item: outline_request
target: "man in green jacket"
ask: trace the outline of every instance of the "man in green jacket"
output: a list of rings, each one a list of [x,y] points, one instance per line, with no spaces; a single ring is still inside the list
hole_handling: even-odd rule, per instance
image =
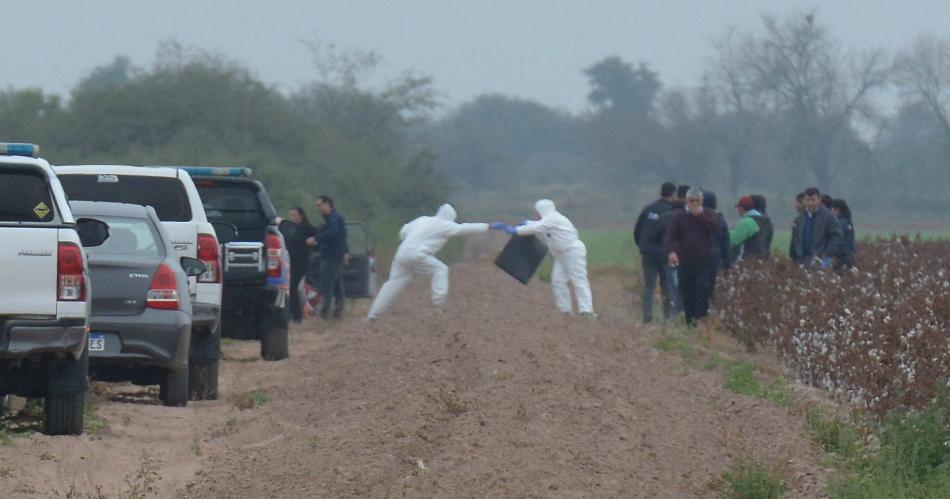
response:
[[[737,225],[730,233],[730,245],[737,256],[737,259],[753,257],[760,258],[766,258],[769,254],[769,249],[765,243],[769,222],[755,208],[753,199],[748,196],[743,196],[736,206],[740,219]]]

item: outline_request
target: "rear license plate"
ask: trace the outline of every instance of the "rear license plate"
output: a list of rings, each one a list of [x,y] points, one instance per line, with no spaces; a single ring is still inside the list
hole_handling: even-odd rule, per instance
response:
[[[99,333],[91,333],[89,337],[89,351],[105,351],[105,334]]]

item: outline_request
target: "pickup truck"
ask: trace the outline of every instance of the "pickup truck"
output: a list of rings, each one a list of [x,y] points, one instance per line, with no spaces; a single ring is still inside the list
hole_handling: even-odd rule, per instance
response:
[[[249,168],[184,167],[194,180],[209,221],[213,223],[222,246],[223,278],[222,303],[222,336],[239,339],[259,339],[261,357],[265,360],[280,360],[288,357],[289,301],[289,258],[282,233],[277,222],[277,214],[262,183],[250,177],[252,173]]]
[[[221,263],[218,242],[213,225],[208,221],[195,185],[187,172],[173,167],[150,167],[115,165],[79,165],[75,166],[56,166],[55,170],[70,200],[126,203],[153,207],[170,239],[179,257],[197,258],[206,264],[206,272],[196,277],[189,277],[189,291],[192,308],[192,328],[189,363],[189,400],[212,400],[218,397],[220,355],[221,297]]]
[[[90,284],[86,255],[81,246],[98,246],[108,238],[108,226],[95,219],[74,219],[63,190],[53,170],[45,160],[35,158],[38,148],[31,144],[0,144],[0,289],[0,397],[12,395],[31,398],[44,398],[44,432],[54,435],[82,433],[85,398],[88,382],[88,321],[90,313]]]

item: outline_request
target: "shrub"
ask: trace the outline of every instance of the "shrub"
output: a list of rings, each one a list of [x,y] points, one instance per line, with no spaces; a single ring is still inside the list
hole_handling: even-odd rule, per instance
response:
[[[775,475],[769,468],[759,462],[746,458],[736,459],[722,478],[719,487],[719,496],[724,499],[776,499],[784,496],[785,484],[783,480]]]
[[[895,407],[922,408],[935,397],[938,389],[950,376],[950,339],[946,332],[950,325],[950,242],[895,237],[859,245],[857,269],[839,274],[828,271],[808,271],[783,258],[771,263],[745,261],[722,279],[717,313],[721,323],[751,350],[757,345],[772,345],[800,382],[837,392],[880,417]]]

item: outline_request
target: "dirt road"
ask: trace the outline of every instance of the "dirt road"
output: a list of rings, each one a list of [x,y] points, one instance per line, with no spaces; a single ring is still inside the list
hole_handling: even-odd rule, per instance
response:
[[[714,497],[714,483],[734,457],[752,455],[784,470],[790,481],[790,497],[819,497],[827,470],[801,433],[801,418],[785,409],[725,390],[720,373],[684,368],[678,358],[650,347],[652,335],[628,316],[631,298],[614,275],[597,277],[594,290],[600,321],[563,316],[555,310],[548,285],[536,282],[525,288],[487,263],[464,263],[453,267],[449,306],[440,312],[429,306],[425,282],[415,281],[390,315],[373,324],[354,317],[327,326],[315,319],[293,329],[290,360],[268,364],[258,359],[256,342],[228,342],[222,367],[222,399],[181,409],[160,407],[150,393],[134,387],[97,386],[104,399],[96,411],[109,427],[84,437],[13,436],[0,450],[0,489],[2,497],[65,497],[72,485],[76,498],[100,488],[108,498],[151,483],[159,497],[206,498],[395,497]],[[357,302],[354,316],[368,305]]]

